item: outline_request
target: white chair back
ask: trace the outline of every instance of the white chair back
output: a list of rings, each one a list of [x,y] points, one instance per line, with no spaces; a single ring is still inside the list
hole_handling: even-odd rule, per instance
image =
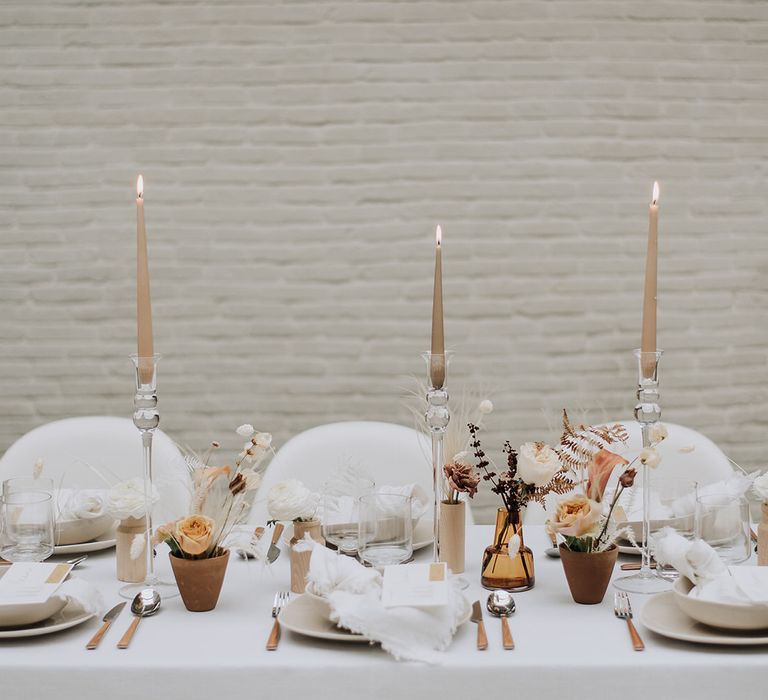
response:
[[[107,488],[122,480],[143,476],[141,440],[138,431],[130,419],[106,416],[88,416],[60,420],[37,427],[17,440],[5,453],[0,461],[0,480],[18,476],[31,476],[37,458],[43,459],[43,475],[53,479],[57,485],[75,488]],[[182,454],[172,440],[162,431],[156,430],[153,441],[153,467],[155,484],[161,494],[155,516],[157,521],[164,521],[186,514],[189,503],[189,478]]]
[[[270,463],[253,507],[250,520],[255,524],[263,524],[269,518],[266,505],[267,494],[273,485],[290,478],[300,479],[310,490],[319,491],[330,475],[339,468],[351,466],[370,476],[379,485],[419,484],[427,493],[432,493],[431,445],[429,439],[414,429],[384,422],[350,421],[318,426],[297,435],[282,446]]]

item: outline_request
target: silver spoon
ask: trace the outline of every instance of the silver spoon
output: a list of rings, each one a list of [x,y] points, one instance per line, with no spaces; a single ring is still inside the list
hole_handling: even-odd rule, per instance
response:
[[[152,616],[159,610],[161,603],[161,598],[159,593],[155,590],[151,588],[145,588],[136,595],[131,604],[131,611],[135,617],[117,645],[118,649],[126,649],[130,644],[132,638],[142,618]]]
[[[514,641],[509,626],[507,618],[513,614],[516,609],[516,605],[510,592],[505,590],[500,589],[492,592],[488,597],[486,606],[489,613],[493,616],[501,619],[503,648],[506,650],[510,650],[514,649]]]
[[[546,549],[545,552],[546,555],[553,558],[560,558],[560,552],[555,535],[550,537],[552,546]]]

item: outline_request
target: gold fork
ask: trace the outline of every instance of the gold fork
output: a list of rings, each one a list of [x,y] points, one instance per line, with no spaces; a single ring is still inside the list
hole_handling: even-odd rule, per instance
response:
[[[273,626],[266,645],[267,651],[273,651],[277,649],[280,638],[280,632],[279,615],[282,609],[287,604],[290,593],[286,591],[282,591],[275,594],[272,610],[272,616],[274,620]]]
[[[634,625],[632,618],[633,617],[629,598],[626,592],[616,592],[614,598],[614,607],[616,617],[626,620],[633,646],[635,651],[643,651],[645,646]]]

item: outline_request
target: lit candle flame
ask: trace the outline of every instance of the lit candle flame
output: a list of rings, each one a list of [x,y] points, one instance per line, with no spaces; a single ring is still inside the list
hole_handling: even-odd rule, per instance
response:
[[[441,226],[437,224],[436,231],[436,244],[439,248],[441,245],[442,239],[442,235]]]
[[[137,181],[137,194],[138,198],[143,198],[143,193],[144,185],[143,176],[139,174]]]
[[[657,181],[655,181],[653,186],[652,199],[652,205],[656,205],[658,204],[659,196],[659,185]]]

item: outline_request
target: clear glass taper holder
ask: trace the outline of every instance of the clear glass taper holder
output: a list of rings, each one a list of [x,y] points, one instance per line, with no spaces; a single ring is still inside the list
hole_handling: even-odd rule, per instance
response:
[[[450,420],[450,413],[448,405],[449,396],[445,387],[448,366],[453,353],[448,352],[439,355],[426,352],[422,355],[427,364],[427,384],[425,421],[431,436],[432,446],[432,457],[434,504],[433,517],[433,562],[440,562],[440,504],[444,497],[444,461],[443,439]]]
[[[152,510],[154,502],[152,451],[153,434],[159,423],[159,412],[157,408],[157,367],[160,356],[156,354],[150,357],[130,356],[135,368],[136,389],[134,397],[133,423],[139,431],[142,445],[143,485],[144,490],[146,530],[144,554],[146,558],[146,576],[143,583],[133,583],[122,587],[119,592],[122,597],[131,599],[143,591],[149,589],[156,591],[163,598],[173,597],[179,594],[177,586],[173,583],[159,580],[155,572],[153,540]]]
[[[638,402],[635,408],[635,417],[641,428],[643,448],[651,447],[652,443],[650,436],[653,427],[660,419],[658,367],[663,351],[643,352],[640,349],[633,351],[638,363],[638,387],[637,394]],[[642,464],[642,475],[643,500],[642,507],[642,538],[641,545],[642,553],[641,568],[637,573],[622,577],[614,581],[614,587],[624,591],[643,594],[651,594],[661,592],[670,588],[671,582],[657,574],[651,567],[650,539],[651,539],[650,517],[651,485],[648,464]]]

